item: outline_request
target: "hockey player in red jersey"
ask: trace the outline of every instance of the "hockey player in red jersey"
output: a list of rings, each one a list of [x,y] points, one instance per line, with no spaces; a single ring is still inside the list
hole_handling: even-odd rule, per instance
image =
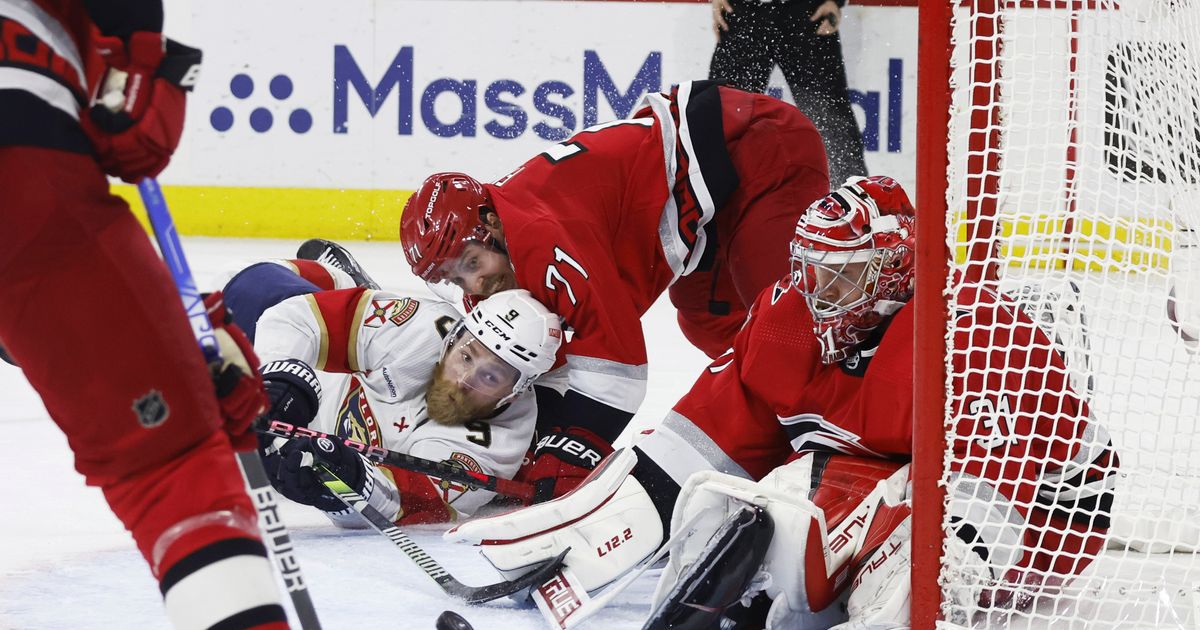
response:
[[[850,627],[900,627],[908,625],[909,507],[905,488],[912,441],[913,354],[912,283],[916,217],[905,193],[893,179],[876,177],[853,180],[809,208],[798,223],[792,245],[793,272],[761,293],[730,352],[714,361],[663,422],[636,441],[637,467],[625,480],[610,478],[611,465],[568,497],[505,517],[511,525],[499,536],[488,520],[459,526],[450,536],[484,544],[483,552],[499,569],[510,570],[567,547],[590,551],[624,528],[630,542],[601,559],[585,551],[566,561],[587,591],[599,587],[645,556],[666,538],[660,527],[703,532],[673,551],[655,600],[666,603],[727,513],[748,504],[764,509],[774,521],[774,538],[752,590],[763,590],[773,600],[766,612],[766,628],[826,627],[840,620],[833,602],[849,587]],[[955,353],[953,392],[956,461],[949,474],[947,555],[966,586],[949,594],[962,606],[1027,606],[1039,587],[1060,585],[1083,570],[1102,548],[1109,521],[1117,459],[1105,430],[1092,417],[1086,401],[1070,387],[1068,367],[1045,332],[1010,299],[984,289],[951,307],[963,322],[953,342],[970,353]],[[587,515],[558,530],[539,509]],[[981,396],[987,390],[1003,392],[996,400]]]
[[[246,427],[267,405],[252,350],[215,301],[210,311],[227,361],[210,377],[169,274],[126,204],[109,193],[106,173],[132,182],[159,173],[167,164],[182,132],[185,92],[195,80],[200,53],[163,38],[160,1],[0,0],[0,219],[7,240],[0,259],[0,343],[22,369],[74,450],[76,470],[101,490],[114,513],[128,529],[161,588],[168,618],[178,627],[287,628],[279,592],[231,446],[252,448],[255,440]],[[103,77],[127,77],[126,82],[106,84],[103,107],[89,108]]]
[[[529,478],[539,485],[541,500],[567,492],[586,472],[569,450],[605,454],[644,399],[647,357],[639,319],[665,290],[678,310],[680,327],[691,342],[714,358],[729,346],[756,294],[787,271],[786,239],[804,207],[828,192],[827,166],[822,141],[811,122],[792,106],[769,97],[702,82],[686,82],[666,94],[649,94],[633,117],[593,126],[546,150],[494,184],[482,184],[460,172],[431,175],[409,201],[401,218],[401,240],[413,272],[428,281],[456,283],[469,296],[483,296],[520,285],[561,316],[573,335],[563,349],[568,381],[564,395],[543,390],[543,399],[561,398],[557,409],[544,404],[539,428],[550,433],[541,443]]]

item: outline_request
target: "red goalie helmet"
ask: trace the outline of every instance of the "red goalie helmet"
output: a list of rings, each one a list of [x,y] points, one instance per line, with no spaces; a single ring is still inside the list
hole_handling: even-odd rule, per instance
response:
[[[793,285],[803,294],[814,319],[814,331],[821,344],[823,362],[832,363],[846,358],[871,332],[912,297],[914,276],[915,212],[907,195],[896,181],[888,177],[855,178],[807,208],[798,222],[791,250]]]
[[[435,273],[442,263],[459,258],[469,241],[478,241],[484,244],[491,243],[491,236],[484,226],[481,215],[491,206],[490,196],[478,181],[464,173],[448,172],[434,174],[428,177],[406,203],[401,215],[400,234],[404,254],[414,273],[426,281],[435,281]]]

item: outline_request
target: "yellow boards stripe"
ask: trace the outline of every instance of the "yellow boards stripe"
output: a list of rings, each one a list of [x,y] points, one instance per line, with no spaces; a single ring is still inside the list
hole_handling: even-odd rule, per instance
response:
[[[173,185],[162,187],[179,233],[187,235],[303,239],[317,237],[335,240],[398,240],[399,217],[404,204],[413,192],[408,190],[323,189],[309,188],[265,188]],[[144,225],[148,225],[135,185],[112,185],[112,192],[126,200]]]

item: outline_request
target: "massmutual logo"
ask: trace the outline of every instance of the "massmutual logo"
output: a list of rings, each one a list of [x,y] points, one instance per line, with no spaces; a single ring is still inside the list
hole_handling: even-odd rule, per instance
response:
[[[597,50],[583,50],[581,82],[550,78],[535,83],[507,79],[442,77],[421,85],[414,80],[417,57],[413,46],[402,46],[379,77],[368,76],[347,45],[333,46],[333,73],[330,79],[273,68],[262,72],[243,70],[228,78],[228,91],[235,98],[209,111],[209,125],[219,133],[306,133],[326,130],[333,134],[378,133],[389,127],[399,136],[426,134],[444,138],[489,136],[498,139],[516,139],[532,133],[544,141],[556,142],[600,121],[602,100],[618,119],[627,117],[645,93],[664,91],[661,51],[649,51],[638,66],[609,67]],[[884,90],[850,90],[850,99],[864,120],[863,137],[866,151],[901,152],[903,59],[890,58]],[[332,103],[330,108],[317,113],[289,104],[296,90],[324,90],[317,100]],[[633,80],[619,85],[614,76],[627,77],[633,71]],[[779,98],[781,90],[774,87],[767,92]]]
[[[264,133],[272,129],[276,121],[273,109],[262,105],[260,97],[260,104],[241,113],[245,116],[245,123],[255,132]],[[252,104],[255,93],[255,82],[251,74],[239,73],[233,76],[229,83],[230,93],[237,99]],[[231,107],[219,106],[212,110],[209,118],[211,126],[219,132],[230,131],[238,122],[238,116]],[[293,84],[291,78],[283,73],[270,78],[267,89],[272,99],[280,103],[286,102],[293,92]],[[287,117],[287,125],[295,134],[304,134],[311,129],[313,122],[312,114],[304,108],[292,109]]]
[[[582,83],[553,79],[525,83],[511,79],[440,78],[423,85],[414,82],[414,46],[402,46],[379,78],[368,76],[347,45],[335,45],[332,52],[334,60],[332,81],[273,69],[260,73],[243,70],[229,78],[227,88],[234,99],[209,110],[209,124],[216,132],[277,132],[303,134],[327,129],[336,135],[381,130],[381,123],[392,127],[397,135],[408,136],[423,132],[443,138],[489,136],[499,139],[513,139],[532,133],[547,141],[562,141],[577,130],[599,123],[602,99],[618,117],[628,116],[644,93],[662,91],[662,52],[650,51],[636,68],[617,68],[618,76],[629,76],[629,70],[636,70],[633,79],[620,87],[598,52],[589,49],[583,52]],[[322,120],[307,109],[289,106],[288,101],[294,91],[315,89],[328,91],[318,98],[332,103],[330,120]],[[385,111],[396,112],[394,121],[383,121],[385,106],[397,102]],[[306,82],[321,81],[319,86],[299,85],[301,75]],[[581,95],[582,109],[575,105]]]

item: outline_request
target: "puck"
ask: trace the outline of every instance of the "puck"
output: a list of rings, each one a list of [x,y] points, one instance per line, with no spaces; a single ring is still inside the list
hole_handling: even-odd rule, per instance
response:
[[[436,630],[473,630],[473,626],[464,618],[460,615],[452,611],[448,610],[442,613],[437,619],[436,626]]]

